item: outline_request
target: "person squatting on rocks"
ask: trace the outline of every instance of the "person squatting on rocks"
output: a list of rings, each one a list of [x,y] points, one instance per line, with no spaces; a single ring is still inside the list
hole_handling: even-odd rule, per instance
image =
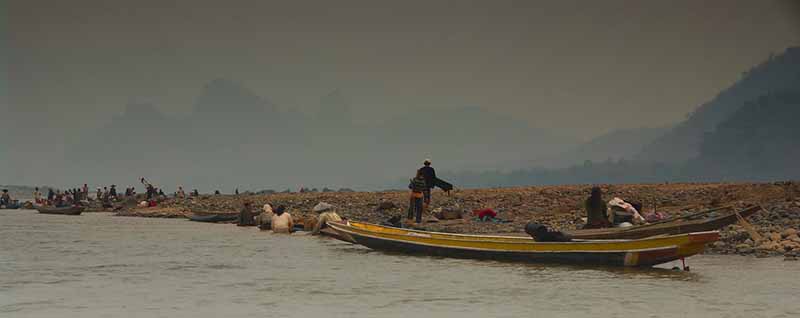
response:
[[[255,218],[253,214],[251,209],[252,205],[250,201],[245,201],[241,210],[240,211],[237,221],[237,225],[242,226],[252,226],[256,225]]]
[[[329,221],[338,222],[342,221],[342,219],[336,212],[333,205],[323,202],[319,202],[313,209],[314,212],[319,213],[319,216],[316,223],[313,228],[312,235],[318,235],[322,229],[324,229],[328,225],[325,223]]]
[[[411,191],[410,196],[410,201],[408,211],[407,219],[410,220],[414,217],[417,224],[421,223],[421,220],[424,202],[424,191],[429,190],[425,181],[424,176],[422,169],[417,170],[415,178],[411,179],[408,186]]]
[[[607,228],[613,226],[609,221],[606,204],[602,197],[602,190],[598,187],[593,187],[591,190],[591,195],[585,202],[585,207],[587,214],[587,222],[582,228],[586,229]]]
[[[293,228],[294,224],[291,214],[285,211],[286,207],[280,204],[275,210],[271,222],[271,226],[273,233],[289,233],[293,232]]]

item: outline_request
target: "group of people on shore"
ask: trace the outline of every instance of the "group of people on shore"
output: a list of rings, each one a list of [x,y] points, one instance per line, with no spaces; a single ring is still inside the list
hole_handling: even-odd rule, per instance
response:
[[[407,218],[408,222],[422,223],[422,214],[428,209],[431,202],[431,191],[436,185],[437,178],[435,170],[431,165],[431,159],[425,159],[422,167],[417,170],[414,178],[409,181],[410,197]],[[242,226],[250,226],[255,225],[264,230],[271,230],[276,233],[290,233],[294,231],[294,220],[284,205],[279,205],[275,208],[270,204],[263,205],[261,214],[255,215],[252,211],[252,202],[246,201],[240,211],[237,223]],[[319,215],[313,223],[312,234],[319,234],[329,221],[342,221],[341,217],[336,211],[334,206],[325,202],[320,202],[311,210]],[[179,198],[183,190],[179,187]]]
[[[252,210],[252,202],[245,201],[237,219],[237,225],[242,226],[257,226],[262,230],[268,230],[274,233],[291,233],[295,231],[295,221],[285,205],[279,205],[275,208],[269,203],[263,205],[261,213],[256,215]],[[319,216],[309,224],[302,224],[306,226],[312,225],[311,228],[312,235],[316,235],[327,226],[326,223],[330,221],[342,221],[342,219],[336,211],[333,205],[324,202],[320,202],[311,210]]]
[[[32,195],[34,204],[39,205],[43,205],[59,207],[72,206],[89,200],[89,192],[87,184],[82,185],[84,186],[64,190],[49,188],[46,196],[40,191],[39,187],[35,187],[34,191]]]

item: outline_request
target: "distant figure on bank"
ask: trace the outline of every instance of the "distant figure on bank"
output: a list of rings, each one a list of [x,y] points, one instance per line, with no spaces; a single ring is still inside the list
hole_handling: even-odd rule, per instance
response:
[[[221,194],[219,190],[215,190],[214,195],[220,195]]]
[[[431,167],[431,159],[425,159],[423,163],[423,167],[419,169],[421,171],[426,184],[426,189],[427,190],[423,191],[424,205],[426,209],[430,205],[431,199],[431,191],[435,186],[437,177],[434,168]]]
[[[117,198],[117,193],[116,186],[112,184],[109,191],[109,196],[112,200],[116,200]]]
[[[313,208],[314,213],[315,212],[320,214],[315,225],[312,231],[312,235],[318,235],[322,229],[326,228],[327,226],[326,222],[330,221],[339,222],[343,220],[336,212],[333,205],[323,202],[321,202]]]
[[[235,195],[239,195],[239,191],[238,188],[235,188]]]
[[[96,198],[94,199],[98,200],[98,201],[103,199],[103,195],[102,191],[100,187],[98,187],[96,193]]]
[[[48,188],[48,192],[47,199],[48,203],[54,202],[53,201],[55,197],[55,193],[51,187],[49,190]],[[98,189],[99,191],[99,188]]]
[[[271,230],[271,224],[272,218],[274,214],[272,207],[268,202],[262,207],[262,211],[256,218],[256,225],[262,230]]]
[[[176,193],[176,197],[180,199],[182,199],[186,197],[186,195],[182,187],[183,186],[178,186],[178,189]]]
[[[424,191],[428,190],[427,185],[425,181],[422,169],[418,169],[415,178],[411,179],[408,186],[411,191],[410,196],[410,200],[408,212],[407,219],[410,220],[415,217],[415,223],[421,223],[421,219],[422,215],[424,199]]]
[[[5,206],[6,206],[10,205],[11,201],[11,198],[8,190],[7,189],[3,189],[2,191],[2,195],[0,195],[0,205]]]
[[[252,206],[249,201],[245,201],[241,210],[240,211],[239,216],[237,221],[237,225],[242,226],[252,226],[256,225],[255,221],[255,217],[252,211]]]
[[[60,207],[64,206],[64,197],[61,191],[62,190],[57,190],[54,197],[54,204],[56,207]]]
[[[607,206],[605,202],[602,198],[602,190],[598,187],[593,187],[590,196],[585,202],[585,207],[587,214],[587,222],[584,226],[583,229],[607,228],[613,226],[609,220],[607,212]]]
[[[33,193],[33,198],[35,203],[37,204],[41,204],[42,198],[42,194],[37,186],[35,189]]]
[[[89,190],[88,185],[86,184],[84,184],[81,190],[82,194],[81,199],[84,200],[88,200]]]
[[[199,196],[199,191],[196,189],[195,188],[192,192],[192,196],[197,197]]]
[[[287,211],[285,213],[286,207],[280,204],[275,210],[271,222],[271,226],[273,233],[289,233],[293,232],[293,227],[294,225],[292,217]]]

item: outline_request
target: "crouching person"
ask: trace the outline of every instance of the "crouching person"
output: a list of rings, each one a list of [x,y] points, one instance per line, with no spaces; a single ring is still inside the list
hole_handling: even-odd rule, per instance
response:
[[[313,228],[312,235],[319,235],[321,230],[327,227],[326,221],[327,222],[331,221],[335,222],[339,222],[343,219],[337,214],[332,205],[324,202],[321,202],[313,208],[313,212],[320,213],[316,223]]]

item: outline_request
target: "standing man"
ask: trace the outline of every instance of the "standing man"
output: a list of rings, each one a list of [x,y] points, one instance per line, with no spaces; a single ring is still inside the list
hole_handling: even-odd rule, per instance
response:
[[[84,184],[81,190],[81,199],[86,200],[88,200],[89,190],[88,185],[86,184]]]
[[[38,204],[42,204],[42,194],[37,186],[35,189],[33,193],[33,197],[35,204],[40,205]]]
[[[431,167],[431,159],[424,159],[424,166],[418,170],[422,173],[423,178],[425,179],[426,189],[423,193],[424,200],[424,206],[426,210],[431,201],[431,189],[435,188],[436,178],[436,174],[434,168]]]

